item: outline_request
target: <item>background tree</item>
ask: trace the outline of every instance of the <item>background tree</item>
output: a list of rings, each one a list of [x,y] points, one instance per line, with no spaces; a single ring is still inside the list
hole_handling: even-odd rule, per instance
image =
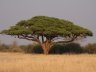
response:
[[[10,29],[6,30],[4,30],[0,33],[9,35],[14,36],[15,36],[21,39],[25,39],[29,40],[34,41],[41,45],[44,52],[44,54],[48,54],[48,53],[50,49],[54,44],[55,43],[68,43],[78,39],[85,38],[87,36],[91,36],[93,35],[91,31],[82,27],[75,25],[74,23],[67,20],[60,19],[52,17],[44,16],[36,16],[28,20],[23,20],[18,22],[15,26],[11,26]]]

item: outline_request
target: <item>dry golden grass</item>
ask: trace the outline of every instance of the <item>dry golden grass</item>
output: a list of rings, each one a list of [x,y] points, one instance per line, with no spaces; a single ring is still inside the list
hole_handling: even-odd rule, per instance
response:
[[[96,55],[89,55],[85,54],[81,55],[35,55],[29,54],[13,53],[0,53],[0,72],[96,72]]]

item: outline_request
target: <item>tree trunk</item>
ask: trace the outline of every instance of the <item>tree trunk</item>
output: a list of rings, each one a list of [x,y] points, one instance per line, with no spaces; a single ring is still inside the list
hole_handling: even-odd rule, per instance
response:
[[[45,55],[48,55],[49,51],[50,50],[44,49],[43,50]]]
[[[43,44],[42,42],[42,46],[44,54],[48,55],[49,51],[52,46],[52,42],[51,42],[47,40],[47,42],[46,40]]]

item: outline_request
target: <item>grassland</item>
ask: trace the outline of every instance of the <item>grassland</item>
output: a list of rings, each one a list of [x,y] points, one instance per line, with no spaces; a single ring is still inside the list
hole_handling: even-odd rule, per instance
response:
[[[80,54],[82,55],[37,55],[39,54],[35,55],[30,54],[14,53],[0,53],[0,72],[96,72],[96,55]]]

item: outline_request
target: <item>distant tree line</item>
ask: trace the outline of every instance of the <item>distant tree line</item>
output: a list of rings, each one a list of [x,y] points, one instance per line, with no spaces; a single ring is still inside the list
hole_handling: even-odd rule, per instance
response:
[[[53,46],[52,47],[49,52],[49,54],[79,54],[83,53],[96,54],[96,43],[90,44],[85,45],[87,46],[80,46],[80,44],[76,43],[71,43],[67,44],[56,44]],[[43,51],[40,45],[34,45],[28,44],[30,45],[21,45],[19,46],[14,42],[12,45],[0,44],[0,52],[19,52],[26,53],[39,54],[43,54]]]

